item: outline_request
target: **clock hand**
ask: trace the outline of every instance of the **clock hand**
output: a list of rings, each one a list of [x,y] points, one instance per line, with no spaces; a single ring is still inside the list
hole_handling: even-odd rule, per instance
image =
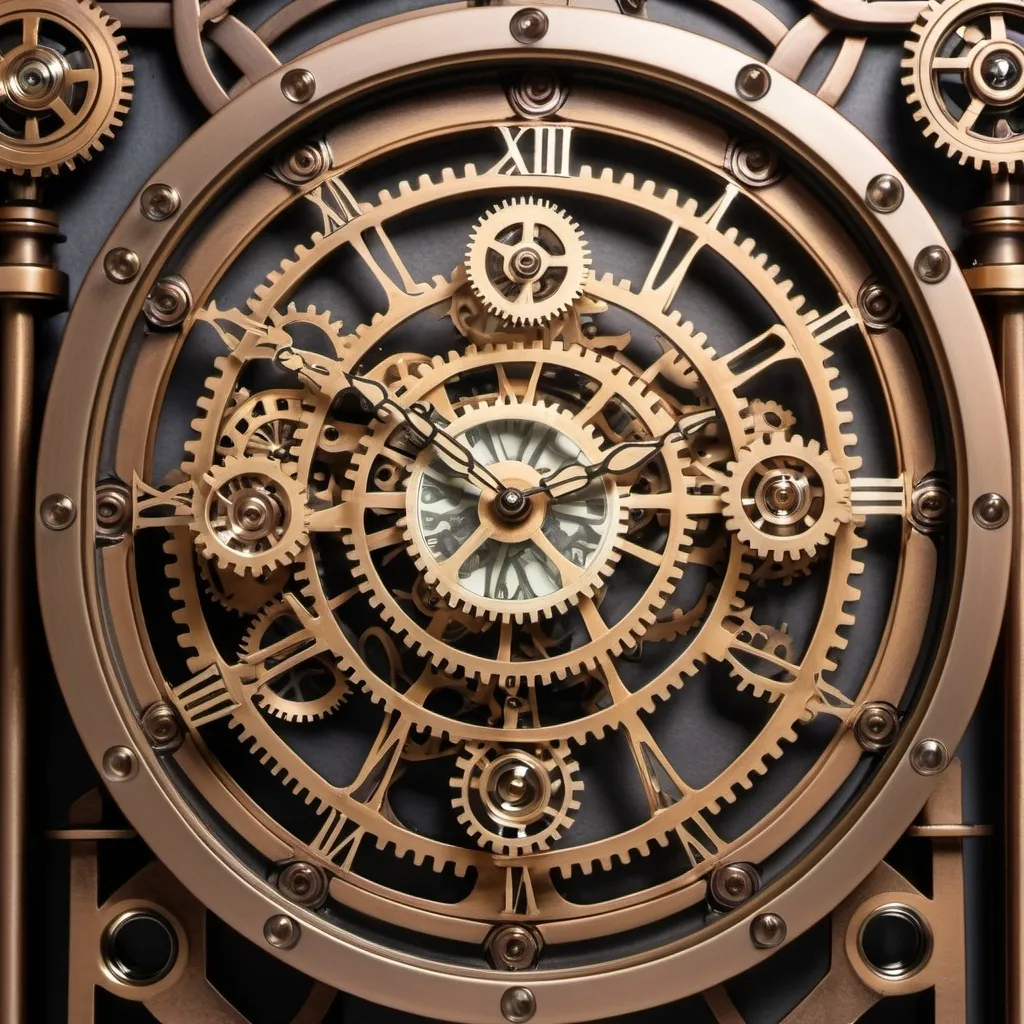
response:
[[[416,402],[407,407],[400,404],[382,382],[346,371],[337,361],[319,355],[311,356],[289,345],[278,350],[275,358],[279,364],[295,372],[304,383],[334,399],[344,391],[354,391],[366,402],[372,414],[382,419],[390,415],[396,415],[424,447],[430,446],[446,466],[460,476],[487,490],[499,493],[505,490],[505,485],[460,442],[433,419],[431,406],[424,402]]]
[[[601,461],[587,465],[575,463],[563,467],[541,480],[537,486],[523,493],[526,497],[543,492],[553,501],[562,500],[585,489],[595,480],[607,475],[623,475],[638,470],[662,450],[669,441],[676,438],[687,440],[714,419],[717,414],[714,410],[704,410],[684,416],[669,430],[659,437],[644,441],[627,441],[614,445],[605,451]]]

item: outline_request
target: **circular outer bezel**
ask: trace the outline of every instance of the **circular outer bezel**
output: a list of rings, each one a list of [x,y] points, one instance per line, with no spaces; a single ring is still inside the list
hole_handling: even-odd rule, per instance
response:
[[[142,837],[199,899],[233,928],[264,948],[263,925],[274,914],[288,913],[302,924],[302,939],[292,950],[271,950],[309,975],[362,997],[451,1021],[499,1023],[508,973],[435,965],[342,932],[284,899],[234,859],[167,780],[136,719],[124,709],[116,672],[148,673],[145,663],[116,667],[103,638],[98,592],[105,548],[97,550],[92,530],[99,445],[94,423],[104,416],[112,379],[142,302],[172,248],[233,176],[267,155],[282,138],[367,88],[423,71],[486,61],[556,60],[628,70],[668,82],[748,119],[802,156],[856,210],[890,260],[934,350],[952,418],[956,463],[959,557],[947,638],[924,697],[890,755],[897,760],[891,772],[881,771],[844,818],[797,866],[742,907],[654,960],[595,968],[524,972],[516,978],[536,996],[535,1024],[568,1024],[586,1016],[622,1014],[705,990],[771,955],[750,942],[750,918],[768,909],[785,919],[789,940],[801,934],[852,890],[897,839],[938,781],[913,771],[907,753],[921,739],[934,738],[955,749],[975,706],[997,638],[1009,569],[1011,529],[983,530],[969,515],[974,499],[986,492],[1010,494],[1010,461],[999,384],[982,323],[960,271],[933,285],[914,278],[913,261],[922,248],[944,240],[922,203],[909,189],[899,210],[879,216],[863,200],[870,179],[897,170],[859,130],[809,92],[774,72],[768,94],[750,103],[737,96],[734,83],[750,57],[707,38],[645,20],[589,9],[546,7],[549,28],[542,41],[517,43],[508,27],[518,8],[497,6],[429,12],[341,38],[258,82],[213,116],[151,179],[172,183],[183,199],[179,215],[157,223],[143,219],[136,196],[103,250],[123,245],[139,253],[141,271],[131,286],[114,284],[103,275],[102,254],[86,277],[70,319],[49,399],[37,484],[37,502],[54,491],[70,495],[81,510],[73,525],[59,534],[37,525],[37,553],[42,605],[54,662],[79,733],[97,765],[108,748],[127,744],[139,754],[139,769],[132,779],[110,785],[115,797]],[[317,81],[314,101],[298,106],[281,93],[281,77],[295,65],[309,70]],[[95,323],[111,323],[111,338],[102,350],[96,341]]]

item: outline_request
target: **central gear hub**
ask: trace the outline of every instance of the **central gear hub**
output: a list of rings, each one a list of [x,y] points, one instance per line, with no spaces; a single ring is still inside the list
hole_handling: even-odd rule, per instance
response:
[[[565,313],[582,294],[589,273],[590,257],[587,245],[577,224],[563,211],[550,202],[531,197],[505,202],[485,214],[474,228],[466,259],[467,278],[475,295],[492,314],[514,325],[539,325]]]
[[[517,523],[529,516],[533,504],[520,488],[508,487],[496,496],[493,504],[494,510],[499,517],[510,523]]]

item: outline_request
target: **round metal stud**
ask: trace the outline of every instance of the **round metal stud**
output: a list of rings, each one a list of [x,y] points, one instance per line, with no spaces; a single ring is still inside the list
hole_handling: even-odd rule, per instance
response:
[[[274,169],[276,176],[287,184],[297,186],[306,184],[318,177],[330,166],[331,155],[326,143],[322,141],[304,144],[282,156],[277,162]]]
[[[880,282],[872,281],[864,285],[858,296],[858,306],[865,324],[869,329],[886,330],[898,319],[900,312],[900,303],[894,292]]]
[[[918,277],[926,283],[938,283],[945,279],[951,270],[952,261],[948,251],[942,246],[935,245],[926,247],[919,253],[915,261],[915,271]]]
[[[910,517],[915,526],[923,532],[930,532],[941,528],[947,524],[951,507],[951,498],[946,490],[933,481],[923,481],[915,487],[911,497]]]
[[[298,922],[289,916],[281,914],[270,917],[264,925],[264,936],[269,945],[282,950],[288,950],[294,948],[299,942],[301,935],[301,928]]]
[[[506,990],[501,997],[500,1006],[501,1012],[505,1020],[511,1024],[525,1024],[533,1018],[536,1012],[536,1000],[532,990],[525,987],[518,986]]]
[[[141,265],[140,260],[136,252],[126,247],[115,247],[105,254],[103,264],[104,273],[109,280],[115,283],[127,283],[134,279],[139,272]]]
[[[549,20],[545,12],[535,8],[526,8],[515,13],[510,22],[510,32],[515,40],[526,45],[537,42],[545,36],[549,27]]]
[[[277,886],[280,892],[293,902],[303,907],[314,908],[320,906],[327,898],[329,887],[327,876],[321,869],[307,862],[296,861],[283,866],[277,878]]]
[[[177,714],[173,707],[165,701],[157,701],[147,707],[142,717],[143,730],[155,750],[161,753],[169,753],[180,748],[184,738],[182,726]]]
[[[497,926],[486,939],[486,949],[489,960],[496,969],[515,970],[523,970],[531,968],[537,963],[542,947],[542,941],[539,936],[533,929],[520,925]]]
[[[108,924],[101,937],[101,955],[105,967],[120,982],[134,986],[150,986],[164,979],[174,968],[180,952],[177,932],[171,923],[161,914],[149,908],[136,908],[121,913]]]
[[[752,188],[761,188],[774,183],[780,179],[778,154],[773,148],[763,142],[748,142],[732,145],[727,155],[728,166],[732,174],[742,183]]]
[[[148,219],[154,221],[162,221],[171,217],[180,209],[181,201],[179,193],[172,186],[161,183],[155,183],[146,187],[140,198],[140,204],[143,215]]]
[[[736,80],[736,92],[742,98],[749,101],[761,99],[768,93],[771,83],[771,78],[767,69],[758,64],[752,64],[744,67],[739,73]]]
[[[98,486],[96,494],[96,531],[105,538],[112,539],[123,536],[131,519],[131,498],[127,487],[119,483],[108,483]]]
[[[903,903],[891,903],[879,907],[870,913],[861,926],[857,938],[858,951],[866,966],[875,974],[888,981],[903,981],[918,973],[930,960],[934,948],[931,928],[915,909]]]
[[[865,705],[857,716],[854,725],[854,734],[859,744],[865,751],[880,752],[892,746],[899,734],[900,722],[898,711],[894,706],[886,702],[872,702]]]
[[[941,741],[934,739],[926,739],[917,744],[910,755],[911,765],[918,774],[928,776],[940,773],[948,766],[949,760],[948,752],[945,746]]]
[[[563,105],[567,97],[567,90],[562,87],[558,79],[551,72],[538,70],[527,73],[509,89],[509,101],[514,110],[523,117],[532,118],[540,118],[552,115]]]
[[[284,74],[281,80],[281,89],[284,96],[291,102],[298,104],[306,103],[313,98],[316,88],[316,81],[314,75],[306,69],[294,68]]]
[[[44,525],[49,529],[59,531],[66,529],[73,523],[76,517],[76,506],[72,499],[64,494],[52,494],[43,499],[40,506],[40,517]]]
[[[751,940],[756,947],[763,949],[774,948],[780,945],[785,940],[787,933],[787,927],[785,921],[780,915],[768,912],[757,915],[752,921],[750,927]]]
[[[996,493],[987,493],[980,496],[975,502],[973,508],[973,516],[978,525],[986,529],[999,529],[1008,522],[1010,513],[1009,504],[1004,497]]]
[[[709,881],[709,893],[716,904],[730,909],[740,906],[754,896],[760,888],[760,877],[754,865],[738,862],[736,863],[720,865],[712,874]]]
[[[106,779],[113,782],[123,782],[128,781],[136,775],[138,768],[138,761],[134,752],[127,746],[120,745],[109,748],[104,754],[102,760],[102,770]]]
[[[152,327],[161,330],[173,329],[182,323],[191,308],[192,298],[188,284],[181,278],[173,275],[162,278],[156,283],[144,302],[143,313]]]
[[[895,211],[902,204],[905,194],[904,186],[893,174],[883,173],[872,178],[868,185],[865,196],[868,205],[878,213],[889,213]]]

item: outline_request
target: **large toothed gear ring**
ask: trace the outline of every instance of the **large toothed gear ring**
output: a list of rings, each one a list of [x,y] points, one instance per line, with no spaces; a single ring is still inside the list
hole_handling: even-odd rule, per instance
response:
[[[204,476],[191,524],[196,546],[201,555],[213,560],[222,568],[254,577],[291,563],[308,540],[305,486],[288,474],[279,462],[260,456],[226,458],[222,466],[212,466]]]
[[[925,7],[907,43],[908,56],[903,62],[909,102],[915,107],[914,118],[921,123],[925,135],[963,165],[969,161],[978,169],[1015,171],[1024,165],[1024,7],[1005,0],[952,0],[941,4],[933,3]]]
[[[73,168],[77,161],[90,159],[121,124],[129,107],[132,83],[124,38],[119,34],[120,25],[89,0],[34,0],[30,5],[18,0],[0,1],[0,38],[10,41],[0,46],[0,170],[36,176]]]
[[[786,557],[811,556],[836,535],[840,525],[853,519],[850,477],[816,441],[803,439],[796,435],[788,440],[778,435],[766,435],[740,450],[736,461],[729,463],[727,484],[723,493],[723,508],[726,524],[747,546],[761,557],[783,561]]]
[[[583,788],[575,761],[568,755],[566,743],[555,742],[548,744],[468,744],[457,762],[458,773],[451,780],[453,803],[459,821],[478,844],[502,856],[520,856],[545,850],[571,825],[574,813],[581,806],[577,797]]]
[[[473,230],[466,260],[466,272],[472,290],[490,312],[513,325],[539,325],[566,312],[581,295],[589,275],[590,255],[580,228],[571,217],[552,203],[531,197],[503,202],[484,215]]]

